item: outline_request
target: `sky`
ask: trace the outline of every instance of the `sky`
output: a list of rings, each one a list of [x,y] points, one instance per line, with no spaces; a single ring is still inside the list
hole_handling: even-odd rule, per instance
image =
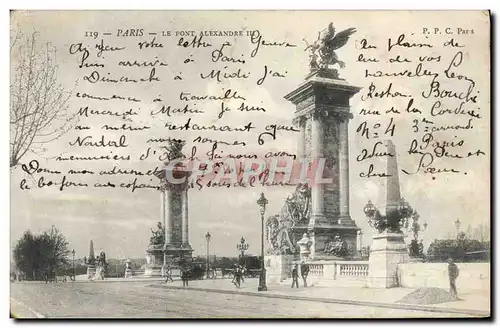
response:
[[[142,99],[140,113],[133,121],[137,124],[150,124],[153,128],[145,133],[138,133],[129,139],[132,159],[126,166],[130,168],[151,168],[160,164],[152,160],[139,162],[138,157],[145,149],[145,141],[152,136],[173,136],[162,128],[166,121],[185,123],[186,117],[156,117],[154,122],[148,114],[160,105],[151,101],[158,96],[173,106],[180,106],[177,96],[184,89],[196,94],[215,94],[224,89],[239,90],[253,105],[267,108],[266,113],[226,113],[225,124],[243,125],[252,120],[260,132],[268,123],[292,125],[294,106],[283,98],[301,83],[308,72],[307,53],[303,51],[305,38],[310,42],[332,21],[339,30],[356,26],[357,31],[346,46],[337,52],[347,67],[339,72],[351,84],[367,89],[373,80],[364,78],[364,71],[369,66],[357,62],[360,42],[364,37],[379,47],[372,52],[384,60],[384,49],[388,38],[396,39],[402,33],[412,35],[414,41],[441,44],[450,38],[446,35],[422,36],[422,27],[447,28],[446,19],[434,13],[395,13],[383,17],[376,13],[358,12],[234,12],[230,13],[204,12],[90,12],[73,13],[48,11],[16,15],[14,25],[27,33],[35,28],[39,31],[41,40],[48,41],[58,49],[59,81],[69,90],[106,95],[116,93],[137,96]],[[152,229],[160,219],[160,197],[157,191],[144,190],[139,192],[71,188],[61,192],[53,187],[21,191],[18,182],[27,175],[18,167],[11,171],[11,246],[28,229],[37,233],[56,225],[67,238],[79,258],[88,255],[89,241],[93,240],[96,253],[104,250],[109,258],[144,257]],[[106,53],[106,63],[139,58],[152,59],[156,56],[170,65],[165,69],[158,69],[158,75],[165,79],[159,84],[119,88],[101,84],[89,85],[82,78],[88,70],[78,68],[78,57],[68,53],[69,45],[81,42],[92,45],[97,41],[83,38],[86,31],[114,31],[129,27],[142,28],[147,31],[188,30],[259,30],[265,40],[283,40],[299,46],[292,48],[260,48],[257,56],[244,65],[250,72],[262,72],[263,66],[287,72],[285,79],[268,79],[263,86],[243,81],[212,83],[196,78],[199,73],[211,71],[210,49],[189,50],[176,47],[177,38],[162,39],[165,48],[140,50],[134,46],[138,40],[152,40],[149,35],[139,38],[110,38],[110,43],[127,45],[127,53]],[[444,238],[455,232],[454,221],[459,218],[464,228],[489,222],[490,173],[489,168],[489,53],[486,41],[489,37],[483,14],[465,16],[468,12],[454,12],[449,18],[475,29],[474,35],[452,35],[466,46],[461,71],[474,78],[479,95],[481,119],[467,135],[467,146],[481,147],[487,155],[456,163],[442,159],[441,164],[467,171],[467,175],[440,175],[435,181],[428,175],[400,175],[401,193],[428,224],[428,230],[422,235],[426,243],[436,238]],[[233,256],[237,254],[236,244],[243,235],[250,245],[248,253],[259,253],[260,239],[260,216],[256,201],[262,191],[269,200],[267,214],[271,215],[279,212],[293,188],[259,188],[191,190],[189,196],[190,243],[198,255],[206,252],[204,235],[209,230],[212,236],[210,251],[222,256]],[[351,216],[364,233],[363,244],[369,243],[373,232],[367,223],[362,209],[369,199],[383,209],[385,197],[385,182],[383,178],[362,179],[358,174],[367,167],[355,161],[361,150],[369,145],[356,131],[361,122],[375,123],[376,117],[359,115],[360,108],[403,106],[401,98],[361,102],[362,91],[351,99],[351,110],[354,115],[349,126],[350,166],[350,202]],[[97,149],[76,149],[67,145],[84,132],[74,130],[48,146],[43,158],[28,154],[24,162],[37,158],[44,167],[68,169],[68,163],[58,164],[53,158],[61,154],[88,156],[95,153]],[[396,119],[397,135],[393,140],[398,150],[399,168],[415,168],[419,160],[406,152],[412,139],[412,116],[401,116]],[[282,132],[274,141],[266,142],[265,151],[296,151],[297,135]],[[424,89],[429,80],[382,79],[378,80],[381,86],[393,81],[398,90],[414,94]],[[216,123],[219,104],[207,102],[197,104],[206,111],[204,115],[194,117],[200,124]],[[234,45],[229,51],[230,56],[247,55],[252,49],[248,38],[228,38]],[[414,49],[400,54],[443,56],[445,63],[450,61],[455,52],[441,49]],[[246,135],[228,134],[226,139],[241,138],[247,142],[244,152],[262,151],[255,141],[257,133]],[[104,118],[85,119],[96,136]],[[72,96],[68,111],[75,111],[86,103]],[[114,75],[137,71],[118,70],[116,66],[103,69]],[[109,110],[123,110],[127,105],[115,102],[109,104]],[[182,71],[185,82],[173,84],[172,77]],[[443,131],[436,136],[453,140],[454,135]],[[99,170],[112,167],[96,163],[89,168]],[[194,135],[184,132],[177,135],[191,141]],[[435,119],[453,123],[454,115]],[[185,58],[194,58],[193,66],[183,65]],[[429,108],[432,102],[421,100],[421,108]],[[428,67],[445,69],[444,62]],[[214,44],[221,44],[220,39],[206,38]],[[243,152],[233,147],[221,150]],[[207,146],[197,145],[201,151],[207,151]],[[461,81],[452,85],[464,88]],[[105,132],[111,138],[119,134]],[[188,142],[185,149],[191,149],[192,142]],[[75,165],[74,169],[88,168]]]

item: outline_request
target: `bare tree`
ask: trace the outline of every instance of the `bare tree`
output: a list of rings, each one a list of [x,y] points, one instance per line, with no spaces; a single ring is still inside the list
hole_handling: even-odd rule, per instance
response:
[[[10,144],[10,168],[18,165],[25,154],[29,151],[39,155],[44,149],[45,144],[58,138],[69,130],[74,116],[68,114],[67,105],[70,95],[57,80],[58,65],[56,60],[57,50],[48,43],[38,44],[38,32],[34,31],[29,35],[24,35],[19,32],[11,32],[11,40],[10,51],[11,55],[10,116],[11,137]]]

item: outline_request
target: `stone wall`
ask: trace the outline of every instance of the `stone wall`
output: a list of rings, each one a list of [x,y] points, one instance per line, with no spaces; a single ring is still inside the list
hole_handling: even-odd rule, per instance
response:
[[[448,263],[407,263],[403,264],[398,264],[398,277],[400,286],[413,288],[424,287],[436,287],[449,289],[448,267]],[[490,263],[457,263],[459,270],[459,276],[457,280],[457,286],[458,292],[478,290],[490,290]]]
[[[266,281],[269,283],[280,283],[288,278],[291,274],[292,264],[294,260],[294,255],[265,255]]]

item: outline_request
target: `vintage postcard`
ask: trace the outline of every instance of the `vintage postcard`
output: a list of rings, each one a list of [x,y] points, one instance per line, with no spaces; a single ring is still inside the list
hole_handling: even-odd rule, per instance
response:
[[[490,318],[491,259],[490,220],[490,11],[36,11],[12,10],[10,17],[10,152],[11,201],[10,236],[11,257],[10,312],[14,318]]]

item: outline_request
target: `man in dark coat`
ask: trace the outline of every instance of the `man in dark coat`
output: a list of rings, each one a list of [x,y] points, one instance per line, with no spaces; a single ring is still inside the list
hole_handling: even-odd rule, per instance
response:
[[[298,266],[299,265],[295,264],[292,270],[292,284],[291,288],[295,287],[293,286],[295,285],[297,289],[298,287]]]
[[[189,276],[189,271],[187,267],[183,267],[181,273],[181,278],[183,282],[183,286],[188,286]]]
[[[453,259],[449,258],[448,261],[448,272],[450,284],[450,292],[453,296],[457,297],[456,280],[459,274],[459,270],[457,266],[453,261]]]
[[[241,276],[241,270],[240,266],[238,266],[235,268],[234,275],[234,283],[237,288],[240,288]]]
[[[301,267],[301,275],[304,283],[304,287],[307,287],[307,279],[309,271],[309,266],[303,261],[302,260]]]

